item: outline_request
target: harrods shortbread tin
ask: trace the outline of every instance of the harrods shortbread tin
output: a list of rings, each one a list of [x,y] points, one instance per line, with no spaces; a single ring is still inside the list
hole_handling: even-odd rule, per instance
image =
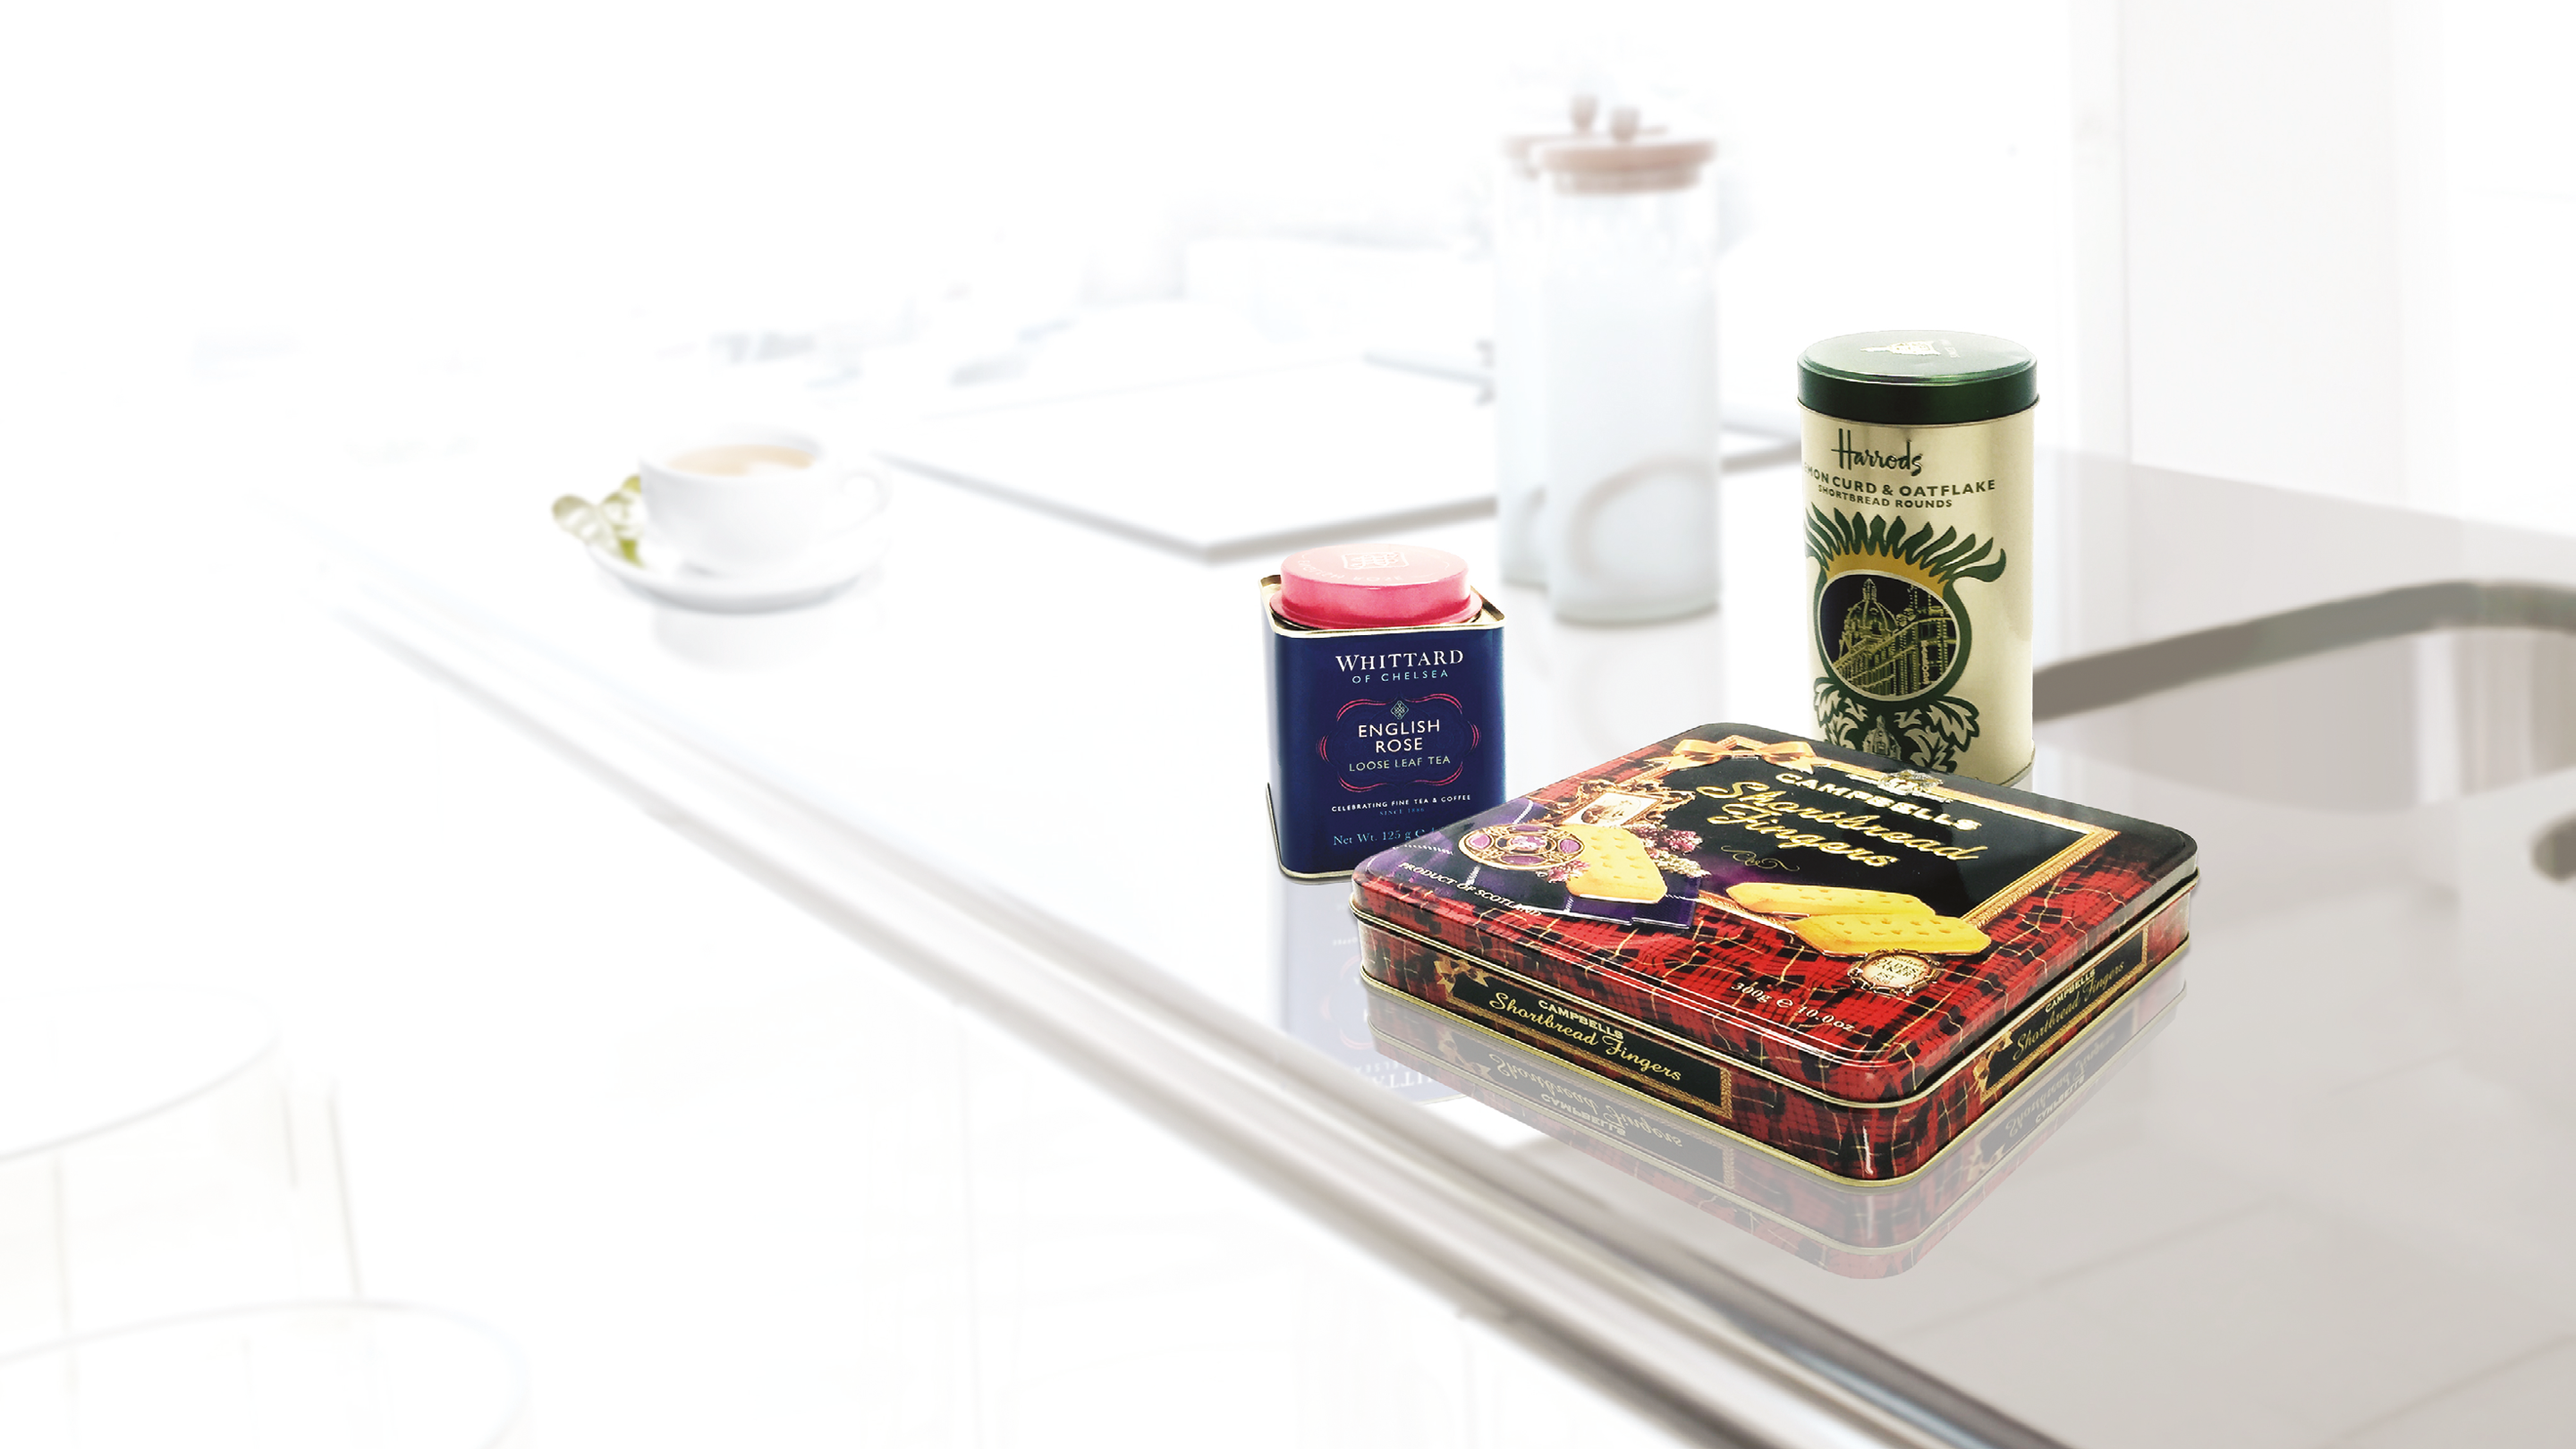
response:
[[[1937,331],[1864,333],[1825,339],[1802,352],[1798,367],[1809,591],[1807,630],[1818,736],[1914,766],[2014,784],[2032,763],[2034,420],[2038,398],[2036,361],[2027,349],[1999,337]]]
[[[1837,1178],[1673,1107],[1391,989],[1373,985],[1368,1002],[1370,1033],[1390,1063],[1475,1098],[1652,1187],[1840,1277],[1889,1277],[1912,1269],[2163,1027],[2183,994],[2182,961],[2175,958],[2135,984],[1985,1115],[1913,1173],[1889,1181],[1857,1182]]]
[[[1839,1177],[1880,1181],[1914,1173],[2184,942],[2197,848],[2188,836],[2163,826],[1750,726],[1721,723],[1682,733],[1369,858],[1353,873],[1365,971],[1376,981],[1690,1112]]]

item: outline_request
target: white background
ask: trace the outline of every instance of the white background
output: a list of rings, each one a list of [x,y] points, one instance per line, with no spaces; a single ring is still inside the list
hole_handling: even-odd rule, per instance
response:
[[[2576,144],[2561,100],[2570,12],[2534,1],[1496,5],[1317,3],[15,6],[0,23],[0,515],[10,534],[0,583],[0,986],[190,979],[254,991],[281,1015],[297,1062],[341,1080],[366,1286],[476,1312],[530,1347],[548,1444],[846,1443],[900,1391],[908,1322],[839,1315],[889,1251],[851,1226],[909,1201],[906,1179],[813,1147],[868,1132],[903,1063],[870,1077],[834,1048],[862,990],[843,944],[470,709],[334,630],[249,503],[264,443],[184,423],[235,377],[277,366],[351,377],[279,456],[361,434],[438,446],[495,413],[543,415],[554,379],[602,354],[698,349],[772,333],[882,371],[921,349],[962,360],[1075,311],[1214,291],[1245,244],[1300,241],[1308,271],[1245,294],[1270,332],[1471,332],[1489,137],[1580,83],[1716,131],[1734,209],[1722,300],[1729,409],[1756,420],[1786,413],[1788,359],[1832,331],[1926,323],[2013,335],[2040,352],[2051,441],[2146,463],[2576,532],[2557,348],[2576,331]],[[1182,1195],[1155,1231],[1211,1234],[1261,1212],[1144,1132],[1065,1172],[1066,1191]],[[1363,1283],[1368,1326],[1453,1334],[1443,1314],[1282,1217],[1262,1219],[1325,1283]],[[1186,1294],[1120,1308],[1168,1354],[1191,1350]],[[1339,1405],[1312,1402],[1273,1424],[1329,1442]],[[1305,1343],[1367,1343],[1311,1300]],[[1017,1102],[1069,1092],[1014,1065],[996,1074]],[[1197,1402],[1164,1405],[1142,1440],[1188,1436]],[[1422,1352],[1471,1377],[1479,1349],[1442,1338]],[[1462,278],[1447,291],[1370,281],[1429,267]],[[674,1332],[702,1372],[668,1370]],[[954,1441],[1010,1439],[991,1418]]]
[[[2576,316],[2561,260],[2576,240],[2576,124],[2551,99],[2575,20],[2538,0],[1750,5],[1028,3],[938,4],[20,6],[0,48],[8,270],[0,286],[17,367],[81,387],[171,364],[219,368],[286,349],[493,358],[566,346],[695,345],[720,332],[782,328],[852,354],[948,328],[1012,333],[1082,305],[1178,296],[1207,244],[1276,236],[1474,262],[1490,138],[1584,85],[1721,138],[1732,233],[1723,307],[1730,408],[1777,418],[1796,348],[1839,329],[1928,323],[2018,337],[2043,357],[2050,439],[2144,463],[2573,528],[2547,359]],[[1404,331],[1403,302],[1379,296],[1361,325]]]

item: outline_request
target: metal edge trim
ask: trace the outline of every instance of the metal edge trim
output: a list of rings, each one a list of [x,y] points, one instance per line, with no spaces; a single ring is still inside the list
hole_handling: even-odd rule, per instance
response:
[[[2451,628],[2526,628],[2576,634],[2576,590],[2543,582],[2455,579],[2413,585],[2309,605],[2237,622],[2050,663],[2033,671],[2033,716],[2039,723],[2121,705],[2164,691],[2353,646]]]
[[[1273,860],[1281,874],[1291,879],[1306,881],[1323,881],[1347,879],[1353,874],[1352,870],[1312,873],[1296,871],[1286,866],[1280,856],[1280,847],[1274,787],[1264,784],[1265,810],[1269,824],[1270,837],[1274,849]]]

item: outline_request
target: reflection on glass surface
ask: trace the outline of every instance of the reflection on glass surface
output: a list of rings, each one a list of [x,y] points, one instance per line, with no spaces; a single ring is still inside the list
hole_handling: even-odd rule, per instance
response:
[[[745,641],[666,624],[585,565],[534,513],[684,412],[880,412],[1043,382],[1086,352],[1162,362],[1213,309],[1238,323],[1198,349],[1230,367],[1255,346],[1464,353],[1479,334],[1473,179],[1497,87],[1585,80],[1700,112],[1741,180],[1721,220],[1740,241],[1722,266],[1725,403],[1787,422],[1786,360],[1812,338],[1901,315],[2025,337],[2050,368],[2041,658],[2101,657],[2129,646],[2420,584],[2576,585],[2576,466],[2554,440],[2576,323],[2576,6],[2071,3],[1869,8],[1642,3],[1482,14],[1328,1],[1277,8],[1244,45],[1196,8],[776,6],[608,25],[574,6],[444,6],[306,23],[233,7],[54,7],[0,105],[42,137],[10,174],[23,198],[7,366],[36,443],[19,491],[13,982],[104,979],[157,958],[189,980],[294,983],[273,999],[346,1057],[354,1101],[421,1105],[358,1125],[379,1241],[439,1245],[498,1285],[594,1254],[615,1224],[691,1305],[633,1296],[504,1323],[615,1370],[552,1378],[562,1443],[794,1442],[823,1435],[776,1406],[847,1391],[798,1307],[910,1342],[922,1382],[967,1361],[870,1280],[863,1299],[825,1287],[852,1221],[825,1183],[763,1174],[837,1164],[853,1117],[782,1131],[826,1095],[794,1078],[608,1132],[579,1059],[530,1073],[459,1052],[428,1008],[593,1044],[642,1008],[674,1017],[675,1057],[704,1056],[727,1018],[814,1031],[818,1062],[879,1062],[897,1033],[857,1015],[817,1023],[752,986],[760,906],[674,872],[612,971],[597,891],[523,902],[501,874],[439,873],[549,824],[587,861],[633,843],[576,796],[470,787],[510,774],[470,727],[344,736],[449,706],[314,642],[269,590],[302,546],[238,516],[254,494],[323,520],[635,708],[801,798],[895,825],[996,904],[1032,902],[1120,947],[1154,983],[1276,1043],[1283,913],[1271,911],[1241,575],[941,495],[878,626]],[[2456,619],[2256,669],[2164,682],[2044,726],[2039,785],[2192,831],[2205,845],[2191,1003],[1909,1273],[1860,1282],[1820,1272],[1551,1140],[1516,1149],[1488,1182],[1504,1198],[1540,1175],[1539,1148],[1632,1191],[1619,1226],[1673,1302],[1697,1290],[1674,1262],[1711,1258],[2074,1445],[2400,1446],[2553,1442],[2576,1422],[2576,761],[2564,640]],[[1519,633],[1512,686],[1515,787],[1563,777],[1690,720],[1807,717],[1788,474],[1729,468],[1725,601],[1697,630]],[[888,1436],[902,1441],[1566,1443],[1531,1426],[1509,1367],[1408,1420],[1209,1371],[1195,1331],[1138,1371],[1135,1347],[1080,1308],[1026,1336],[1051,1391],[1020,1416]],[[1026,1260],[1107,1282],[1206,1281],[1250,1259],[1235,1199],[1206,1214],[1206,1256],[1177,1260],[1155,1198],[1046,1184],[1086,1236],[1035,1236]],[[1376,470],[1331,455],[1357,429],[1260,417],[1181,454],[1180,505],[1300,505]],[[1242,1294],[1177,1295],[1124,1321],[1148,1326],[1215,1309],[1292,1344],[1415,1339],[1421,1358],[1351,1353],[1304,1375],[1334,1394],[1463,1356],[1438,1335],[1391,1331],[1374,1308],[1244,1311]],[[739,1153],[722,1205],[603,1165],[678,1130]],[[1313,446],[1323,477],[1277,499],[1229,497],[1243,442]],[[993,1161],[1104,1162],[1097,1114],[1068,1112]],[[1076,488],[1130,489],[1109,460],[1043,459],[1060,503]],[[1855,76],[1939,110],[1939,125],[1890,126]],[[956,1104],[916,1075],[886,1079],[884,1097],[931,1117]],[[991,560],[971,584],[918,565],[949,539]],[[538,1209],[476,1238],[460,1201]],[[1482,524],[1425,539],[1491,560]],[[1906,208],[1902,247],[1856,197]]]
[[[2456,646],[2424,633],[2280,660],[2047,722],[2034,789],[2188,830],[2203,846],[2190,1007],[2085,1085],[2086,1106],[2045,1118],[2046,1151],[1989,1143],[2003,1165],[1941,1202],[1851,1211],[1913,1222],[1892,1244],[1753,1186],[1750,1167],[1691,1174],[1711,1213],[1549,1140],[1510,1149],[1496,1193],[1573,1190],[1593,1204],[1566,1229],[1724,1266],[1881,1353],[1918,1364],[2074,1445],[2188,1442],[2245,1413],[2275,1414],[2267,1442],[2318,1442],[2451,1391],[2575,1328],[2576,1272],[2560,1222],[2576,1165],[2561,1026],[2576,1010],[2562,942],[2576,934],[2576,895],[2535,867],[2535,842],[2576,813],[2576,772],[2555,768],[2549,640],[2468,626]],[[1345,968],[1345,886],[1280,880],[1262,815],[1264,723],[1246,599],[1256,564],[1200,564],[951,488],[916,484],[914,538],[974,537],[997,576],[1088,578],[1083,609],[1042,608],[939,569],[888,569],[879,628],[838,632],[817,652],[749,682],[688,666],[636,639],[636,602],[597,590],[532,522],[525,554],[469,583],[477,601],[604,681],[824,809],[852,805],[965,872],[962,888],[1033,905],[1133,953],[1160,990],[1224,1004],[1376,1074]],[[2042,659],[2100,654],[2388,590],[2491,577],[2576,589],[2576,544],[2167,472],[2060,458],[2049,465]],[[1566,776],[1680,724],[1733,716],[1797,726],[1808,697],[1797,609],[1795,492],[1786,471],[1728,477],[1728,598],[1714,615],[1636,630],[1517,628],[1507,637],[1513,786]],[[1032,864],[1019,821],[1109,821],[1158,842],[1150,853]],[[2419,1178],[2479,1184],[2484,1240],[2514,1244],[2510,1273],[2428,1203],[2384,1191],[2392,1152]],[[923,768],[994,732],[1042,740],[1053,771]],[[502,473],[459,478],[458,497],[496,517],[528,514]],[[1478,523],[1422,531],[1491,576],[1492,530]],[[1867,1280],[1819,1272],[1777,1245],[1803,1235],[1807,1257],[1907,1271]],[[2136,1409],[2130,1391],[2142,1373],[2193,1388]],[[2531,667],[2480,650],[2535,650]]]
[[[0,1441],[18,1449],[166,1449],[170,1446],[255,1446],[259,1449],[517,1449],[525,1444],[526,1373],[514,1348],[487,1329],[441,1313],[390,1305],[350,1303],[263,1307],[189,1317],[103,1334],[0,1361]]]
[[[242,997],[193,989],[127,988],[12,997],[0,1002],[0,1353],[134,1323],[243,1303],[347,1295],[356,1285],[332,1098],[326,1089],[290,1080],[267,1012]]]
[[[752,613],[717,613],[662,604],[651,605],[653,638],[674,656],[710,669],[733,672],[756,672],[779,668],[823,651],[845,613],[862,605],[847,595],[824,603],[776,611]]]
[[[1279,928],[1278,959],[1278,1024],[1288,1035],[1315,1048],[1370,1081],[1416,1101],[1441,1101],[1457,1095],[1452,1089],[1380,1051],[1371,1034],[1367,993],[1360,970],[1361,953],[1357,925],[1349,910],[1350,885],[1347,880],[1305,881],[1281,876],[1277,877]]]
[[[2078,753],[2132,765],[2161,776],[2276,802],[2350,811],[2398,808],[2501,789],[2576,765],[2576,590],[2455,583],[2331,603],[2298,614],[2176,639],[2093,659],[2056,673],[2065,704],[2079,702],[2084,683],[2132,696],[2119,711],[2059,709],[2050,737]],[[2278,721],[2282,727],[2246,732],[2221,751],[2204,748],[2198,722],[2217,719]],[[2567,627],[2523,627],[2521,617],[2565,614]],[[2498,615],[2498,623],[2462,628],[2454,619]]]
[[[1880,1279],[1909,1271],[2061,1124],[2143,1042],[2161,1029],[2184,990],[2179,957],[2140,983],[1924,1167],[1902,1179],[1864,1184],[1826,1175],[1752,1141],[1388,989],[1369,990],[1370,1026],[1387,1055],[1749,1234],[1843,1277]]]
[[[2552,880],[2564,882],[2576,879],[2576,816],[2549,827],[2534,843],[2533,858],[2535,867]]]

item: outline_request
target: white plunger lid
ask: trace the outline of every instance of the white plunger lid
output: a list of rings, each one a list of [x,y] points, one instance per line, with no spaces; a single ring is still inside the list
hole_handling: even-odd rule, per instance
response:
[[[1511,133],[1503,136],[1500,146],[1504,158],[1525,173],[1534,175],[1533,151],[1544,145],[1589,137],[1599,110],[1598,97],[1588,93],[1577,93],[1569,98],[1567,111],[1571,129]]]
[[[1551,177],[1558,190],[1573,192],[1619,192],[1673,190],[1695,185],[1702,169],[1715,154],[1715,143],[1707,137],[1664,134],[1660,130],[1641,133],[1637,109],[1622,105],[1610,111],[1608,137],[1578,137],[1538,146],[1532,154],[1536,166]]]

